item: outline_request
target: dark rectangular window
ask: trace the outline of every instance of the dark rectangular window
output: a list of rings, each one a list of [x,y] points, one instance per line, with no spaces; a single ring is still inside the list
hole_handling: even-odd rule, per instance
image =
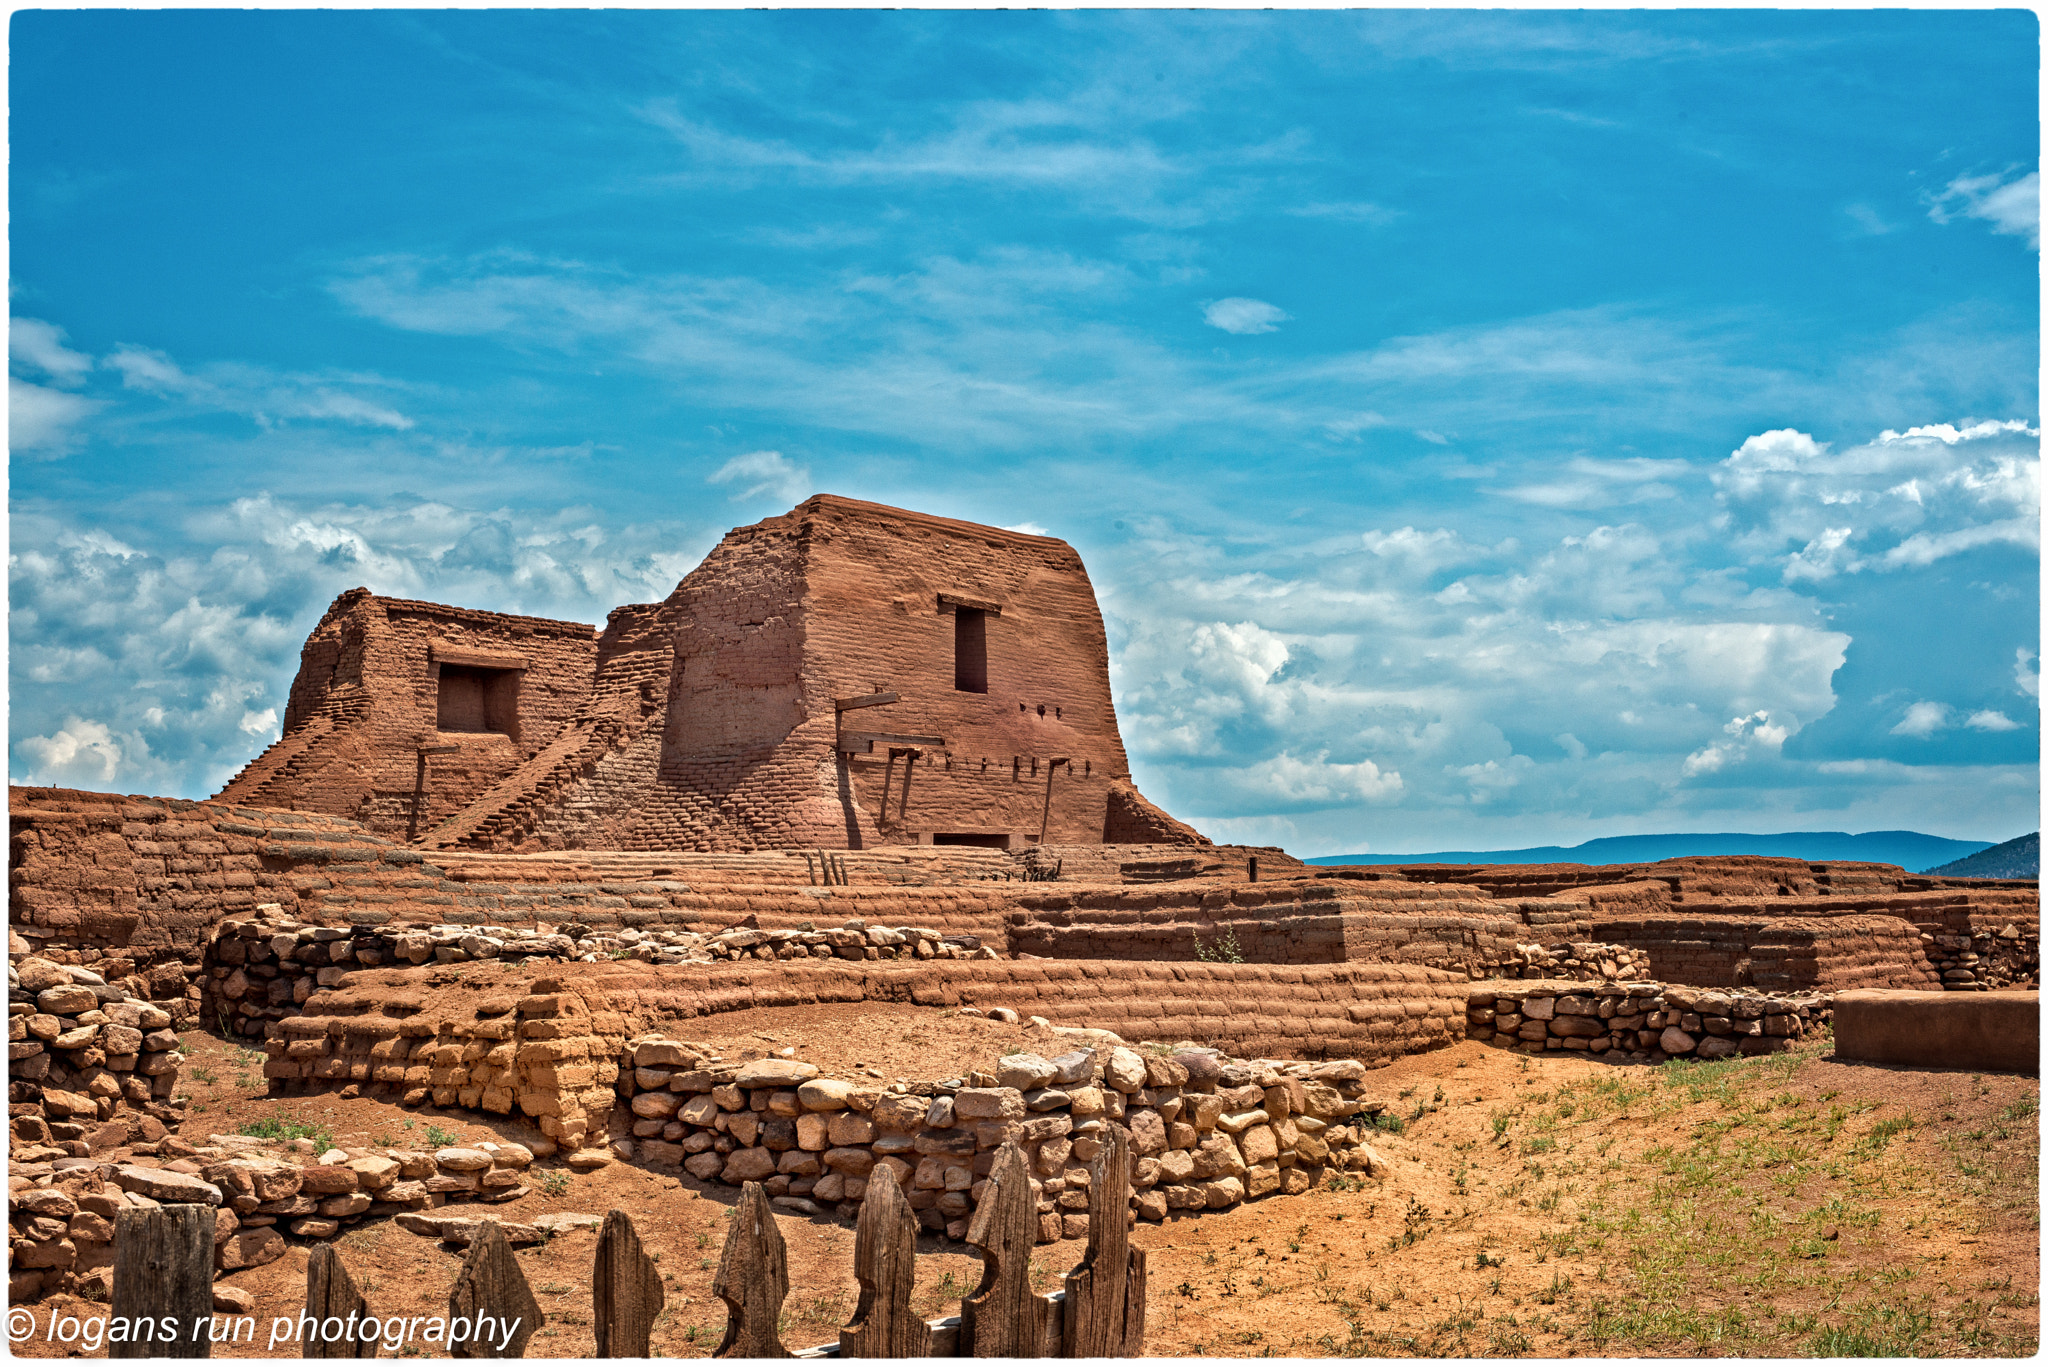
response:
[[[444,731],[516,735],[519,671],[446,664],[439,666],[437,709],[437,729]]]
[[[955,610],[955,690],[986,694],[988,690],[986,635],[986,613],[982,610],[957,606]]]

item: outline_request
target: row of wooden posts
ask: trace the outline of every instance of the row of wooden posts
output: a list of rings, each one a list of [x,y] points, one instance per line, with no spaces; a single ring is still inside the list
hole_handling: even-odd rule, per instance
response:
[[[1090,1165],[1088,1249],[1060,1290],[1046,1297],[1030,1289],[1030,1262],[1039,1226],[1025,1154],[1014,1141],[1002,1145],[966,1237],[985,1261],[980,1286],[962,1300],[958,1316],[928,1323],[912,1309],[918,1222],[891,1169],[875,1168],[859,1215],[854,1254],[859,1303],[836,1343],[793,1353],[780,1342],[779,1321],[789,1286],[787,1251],[763,1186],[749,1181],[736,1205],[712,1289],[729,1307],[724,1339],[711,1356],[736,1358],[1123,1357],[1142,1353],[1146,1295],[1145,1254],[1128,1241],[1131,1160],[1127,1130],[1112,1124],[1102,1153]],[[208,1358],[213,1341],[212,1282],[214,1211],[202,1205],[171,1205],[152,1210],[123,1210],[117,1221],[111,1321],[166,1320],[191,1327],[184,1339],[108,1342],[110,1357]],[[591,1275],[595,1357],[649,1357],[653,1325],[665,1302],[660,1276],[627,1214],[615,1209],[603,1221]],[[509,1329],[502,1343],[486,1339],[449,1346],[449,1356],[521,1358],[544,1318],[499,1222],[486,1220],[472,1239],[448,1300],[448,1322],[482,1316]],[[304,1314],[312,1323],[361,1322],[372,1314],[333,1245],[322,1242],[311,1251]],[[314,1334],[297,1339],[294,1355],[307,1358],[374,1358],[379,1342]]]

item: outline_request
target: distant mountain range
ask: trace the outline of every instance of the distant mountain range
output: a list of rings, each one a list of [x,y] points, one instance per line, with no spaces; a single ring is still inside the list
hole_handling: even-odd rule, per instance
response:
[[[2036,832],[1989,848],[1967,857],[1925,871],[1931,874],[1956,877],[1995,878],[2039,878],[2040,833]]]
[[[1991,842],[1949,839],[1910,831],[1885,831],[1856,834],[1841,832],[1799,832],[1779,834],[1697,833],[1603,837],[1574,846],[1487,851],[1445,851],[1405,854],[1353,854],[1316,857],[1305,862],[1316,865],[1441,863],[1462,864],[1539,864],[1568,863],[1598,865],[1649,862],[1679,857],[1713,855],[1754,855],[1820,861],[1855,861],[1893,864],[1911,871],[1955,872],[1954,863],[1989,857],[1994,852]],[[2037,876],[2038,834],[1996,847],[1999,851],[2026,844],[2027,873],[2011,875],[1976,873],[1957,876]]]

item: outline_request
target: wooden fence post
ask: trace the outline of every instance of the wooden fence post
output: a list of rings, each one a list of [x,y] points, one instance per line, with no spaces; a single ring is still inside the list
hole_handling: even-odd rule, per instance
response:
[[[544,1320],[500,1224],[495,1220],[485,1220],[474,1235],[449,1298],[449,1328],[451,1341],[457,1319],[469,1319],[472,1328],[465,1342],[450,1344],[450,1356],[469,1358],[522,1358],[528,1341]]]
[[[352,1318],[358,1327],[368,1315],[368,1306],[332,1244],[323,1243],[315,1245],[309,1258],[304,1316],[311,1320],[311,1331],[302,1338],[300,1357],[311,1359],[374,1358],[378,1349],[375,1335],[366,1344],[358,1337],[339,1336],[331,1340],[323,1336],[319,1327],[330,1318],[337,1320],[346,1332]]]
[[[615,1208],[606,1215],[596,1250],[593,1271],[593,1316],[597,1358],[643,1358],[651,1356],[651,1328],[666,1299],[654,1263],[643,1250],[629,1216]]]
[[[106,1345],[111,1358],[210,1358],[213,1307],[212,1291],[216,1213],[212,1206],[175,1203],[150,1210],[124,1209],[117,1213],[114,1276],[109,1318],[127,1325],[126,1339]],[[138,1339],[135,1331],[147,1321],[150,1338]],[[168,1320],[172,1334],[160,1334]]]
[[[1037,1219],[1028,1166],[1015,1139],[1006,1141],[997,1154],[986,1186],[965,1240],[982,1252],[984,1266],[981,1284],[962,1301],[958,1356],[1036,1358],[1057,1354],[1057,1320],[1051,1302],[1031,1290],[1029,1283],[1030,1258],[1036,1241]]]
[[[779,1318],[789,1285],[787,1252],[761,1183],[747,1182],[732,1213],[728,1235],[712,1289],[729,1307],[725,1337],[712,1356],[719,1358],[790,1358],[779,1337]]]
[[[910,1305],[915,1279],[915,1244],[917,1224],[892,1169],[878,1163],[870,1175],[857,1225],[854,1268],[861,1294],[852,1320],[839,1334],[841,1357],[890,1358],[930,1356],[932,1330]]]
[[[1091,1166],[1088,1249],[1081,1263],[1066,1276],[1061,1355],[1069,1358],[1141,1356],[1145,1309],[1145,1252],[1129,1245],[1130,1160],[1128,1130],[1111,1123],[1106,1145]]]

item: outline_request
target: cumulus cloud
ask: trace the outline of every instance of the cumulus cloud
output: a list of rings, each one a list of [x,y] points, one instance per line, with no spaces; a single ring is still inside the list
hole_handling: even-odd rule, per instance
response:
[[[300,644],[334,595],[353,587],[463,606],[599,623],[612,606],[661,599],[700,558],[712,538],[668,523],[600,527],[586,508],[511,512],[412,499],[376,504],[307,504],[263,494],[192,513],[180,522],[114,535],[32,511],[15,515],[10,550],[11,771],[18,780],[195,796],[208,796],[275,737]]]
[[[1966,719],[1964,724],[1972,729],[1988,732],[2006,732],[2022,729],[2021,723],[2013,720],[1997,710],[1983,709],[1971,713]]]
[[[1891,728],[1891,734],[1926,740],[1952,725],[1953,709],[1945,703],[1922,700],[1907,706],[1901,720]]]
[[[2032,651],[2022,647],[2015,650],[2014,674],[2016,686],[2020,691],[2038,702],[2040,691],[2040,674],[2036,654]]]
[[[1688,755],[1681,766],[1681,775],[1688,778],[1715,773],[1751,758],[1754,753],[1778,753],[1795,727],[1781,720],[1774,719],[1768,711],[1761,711],[1734,718],[1723,727],[1725,737]]]
[[[1832,682],[1850,643],[1788,594],[1762,604],[1697,595],[1694,567],[1663,538],[1641,525],[1603,526],[1541,545],[1478,545],[1452,529],[1410,525],[1362,529],[1351,549],[1322,550],[1292,578],[1271,571],[1226,574],[1169,540],[1151,540],[1118,574],[1118,711],[1142,779],[1189,816],[1283,814],[1297,822],[1373,802],[1376,822],[1397,811],[1413,826],[1450,813],[1573,810],[1639,819],[1708,774],[1781,759],[1785,741],[1835,706]],[[1398,796],[1366,797],[1354,765],[1401,778]]]
[[[735,502],[767,497],[792,505],[811,493],[811,477],[808,469],[790,460],[777,450],[762,450],[734,456],[707,478],[711,484],[735,486],[729,498]]]
[[[1722,526],[1733,532],[1738,550],[1778,563],[1784,583],[1821,582],[1843,574],[1923,567],[1978,547],[2006,544],[2038,550],[2040,505],[2039,431],[2022,420],[1932,424],[1882,432],[1876,440],[1840,450],[1796,429],[1778,429],[1750,437],[1711,473]]]
[[[2040,178],[2038,171],[2031,171],[2007,180],[2009,173],[1956,177],[1938,194],[1928,196],[1928,214],[1935,222],[1945,224],[1962,215],[1991,223],[1992,232],[2023,237],[2033,249],[2039,250]]]
[[[15,745],[15,752],[26,764],[12,780],[18,783],[105,789],[120,779],[129,780],[141,776],[150,770],[148,747],[142,737],[133,733],[118,735],[104,723],[69,715],[52,735],[31,735]]]
[[[1291,320],[1289,315],[1271,303],[1249,298],[1231,297],[1214,301],[1204,306],[1204,319],[1208,325],[1233,334],[1246,335],[1269,333],[1275,331],[1279,323]]]
[[[83,427],[90,417],[105,406],[102,402],[9,376],[9,451],[33,458],[49,458],[65,455],[78,448],[84,437]]]

